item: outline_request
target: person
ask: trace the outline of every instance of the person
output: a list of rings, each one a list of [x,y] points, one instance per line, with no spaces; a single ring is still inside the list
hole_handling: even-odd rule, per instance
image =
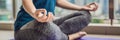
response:
[[[22,4],[23,4],[21,7],[19,12],[18,12],[16,20],[14,24],[15,28],[15,32],[16,32],[24,25],[30,21],[34,19],[35,19],[39,22],[48,22],[52,20],[53,20],[55,13],[54,12],[55,6],[61,7],[67,9],[71,10],[75,10],[79,11],[83,10],[96,11],[98,7],[99,6],[95,3],[91,3],[87,5],[83,6],[81,6],[75,5],[71,3],[66,0],[22,0]],[[69,36],[69,40],[74,40],[75,39],[83,36],[86,35],[86,32],[80,32],[76,33],[68,35]],[[47,13],[45,17],[45,14],[44,17],[42,13],[43,13]],[[50,16],[47,16],[48,15]]]

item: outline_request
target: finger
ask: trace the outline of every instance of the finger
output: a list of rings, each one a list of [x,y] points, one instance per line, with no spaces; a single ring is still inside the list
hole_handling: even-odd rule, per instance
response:
[[[40,12],[38,15],[38,17],[42,17],[44,15]]]
[[[38,17],[40,12],[41,12],[38,8],[35,13],[35,16]]]
[[[98,7],[96,6],[98,5],[91,5],[91,8],[94,8],[91,10],[96,11]]]
[[[95,3],[95,8],[96,6],[95,10],[99,9],[98,8],[98,4],[96,3]]]
[[[93,11],[94,8],[91,8],[87,7],[86,9],[90,11]]]
[[[38,9],[38,12],[44,14],[45,16],[47,12],[46,9]]]
[[[49,12],[48,15],[48,16],[46,20],[48,22],[49,21],[51,16]]]
[[[37,9],[35,13],[35,16],[39,17],[41,14],[41,12],[44,12],[40,9]]]
[[[46,16],[47,13],[46,9],[41,9],[42,11],[43,16]]]
[[[50,21],[53,21],[53,17],[54,17],[52,12],[49,12],[51,15]]]
[[[95,4],[95,2],[94,2],[92,3],[88,4],[91,5]]]
[[[95,3],[91,3],[86,6],[89,7]]]
[[[53,17],[53,16],[52,12],[49,12],[51,16],[49,21],[52,21]]]
[[[40,13],[42,17],[40,18],[46,18],[47,11],[45,10],[47,9],[39,9],[41,12]]]
[[[49,21],[52,19],[52,13],[50,11],[49,13],[46,21],[48,22]]]
[[[96,3],[95,3],[90,6],[94,8],[93,11],[96,11],[98,8],[98,4]]]

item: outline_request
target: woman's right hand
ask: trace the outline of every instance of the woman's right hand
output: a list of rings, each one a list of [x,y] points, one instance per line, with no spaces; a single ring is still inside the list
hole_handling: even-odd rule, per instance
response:
[[[53,19],[53,14],[50,12],[48,12],[48,16],[46,15],[47,13],[46,9],[38,9],[34,12],[36,13],[33,13],[33,18],[34,18],[39,22],[43,22],[41,23],[52,21]]]

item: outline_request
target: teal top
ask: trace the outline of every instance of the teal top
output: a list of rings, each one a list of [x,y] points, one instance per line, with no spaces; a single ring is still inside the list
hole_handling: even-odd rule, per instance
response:
[[[33,18],[24,10],[22,6],[21,7],[19,12],[18,12],[16,20],[14,24],[15,30],[16,31],[20,29],[23,25],[34,19],[35,18]],[[43,8],[47,10],[47,12],[53,12],[54,15],[54,12],[56,4],[56,0],[33,0],[33,3],[36,8],[39,9]]]

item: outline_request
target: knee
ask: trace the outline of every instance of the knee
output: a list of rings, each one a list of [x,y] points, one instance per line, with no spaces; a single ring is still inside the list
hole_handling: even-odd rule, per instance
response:
[[[90,12],[88,11],[78,11],[80,12],[75,12],[74,15],[90,15]]]
[[[89,11],[81,11],[74,13],[77,15],[81,15],[79,17],[81,18],[79,19],[86,21],[84,20],[89,21],[91,21],[91,15]]]

